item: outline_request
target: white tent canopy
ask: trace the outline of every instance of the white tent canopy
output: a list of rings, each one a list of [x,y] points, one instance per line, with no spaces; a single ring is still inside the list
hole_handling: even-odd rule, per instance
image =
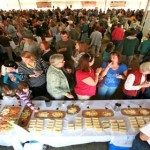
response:
[[[99,9],[105,10],[109,8],[115,8],[117,9],[122,8],[126,10],[129,9],[136,9],[134,10],[141,9],[145,9],[147,5],[148,0],[112,0],[100,0],[96,1],[90,0],[0,0],[1,4],[0,9],[6,10],[15,9],[40,9],[42,8],[37,8],[37,2],[49,2],[51,6],[52,7],[44,7],[41,9],[50,9],[59,7],[59,8],[63,9],[67,7],[69,7],[73,9],[81,9],[79,8],[93,9],[96,7]],[[83,2],[85,2],[85,5],[83,5]],[[114,6],[111,5],[113,2]],[[94,2],[94,5],[91,3]],[[118,6],[116,5],[118,2]],[[125,4],[124,6],[121,4]]]

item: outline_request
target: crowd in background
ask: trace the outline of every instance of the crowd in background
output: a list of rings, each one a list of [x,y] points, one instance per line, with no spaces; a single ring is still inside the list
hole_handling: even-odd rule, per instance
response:
[[[13,91],[17,91],[20,81],[26,82],[29,86],[28,90],[24,90],[29,94],[31,90],[32,97],[45,96],[51,99],[90,99],[94,96],[96,96],[100,99],[112,99],[116,91],[120,86],[121,82],[124,82],[122,98],[149,98],[149,87],[149,83],[147,80],[147,75],[150,71],[148,66],[149,64],[142,66],[142,71],[139,71],[143,62],[147,62],[150,48],[150,34],[147,35],[146,40],[142,41],[143,36],[141,23],[144,12],[143,10],[136,10],[111,9],[113,10],[108,9],[106,13],[101,10],[87,10],[83,9],[77,10],[72,10],[68,8],[62,10],[58,9],[45,11],[31,10],[22,10],[0,11],[0,51],[2,67],[1,71],[2,79],[2,96],[4,97],[13,95],[16,96]],[[139,56],[139,66],[138,73],[132,69],[132,60],[137,53]],[[97,58],[102,54],[102,60],[97,69],[92,66]],[[104,50],[100,48],[105,37],[109,39]],[[134,77],[130,78],[129,74],[141,76],[137,81]],[[10,88],[10,92],[4,92],[6,88]],[[5,61],[8,56],[9,60]]]
[[[143,41],[143,36],[141,22],[144,14],[144,10],[139,10],[109,9],[105,12],[96,9],[86,10],[84,9],[72,10],[68,8],[61,10],[58,8],[51,10],[44,11],[32,10],[22,10],[0,11],[0,61],[2,66],[1,69],[1,93],[3,99],[24,101],[32,110],[37,111],[39,110],[31,103],[30,99],[42,99],[57,99],[55,100],[69,99],[88,100],[95,96],[99,99],[113,99],[115,93],[118,88],[120,88],[120,84],[123,83],[120,91],[122,91],[122,99],[142,99],[150,98],[150,84],[149,80],[150,68],[150,36],[149,32]],[[141,149],[145,148],[149,149],[149,145],[143,145],[141,141],[147,141],[148,137],[144,134],[140,133],[133,142],[133,150]],[[136,54],[140,65],[136,68],[132,68],[132,63]],[[100,54],[102,59],[97,68],[93,67],[95,60],[99,58]],[[103,41],[107,36],[108,40],[105,49],[101,48]],[[136,141],[138,141],[138,149],[137,146]]]

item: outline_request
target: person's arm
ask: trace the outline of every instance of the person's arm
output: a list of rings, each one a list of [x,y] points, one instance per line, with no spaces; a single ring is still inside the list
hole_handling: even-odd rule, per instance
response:
[[[6,74],[3,79],[3,83],[6,84],[8,84],[8,80],[9,78],[8,74]]]
[[[96,86],[96,84],[97,84],[99,79],[99,75],[101,71],[101,68],[98,68],[96,71],[95,75],[95,79],[94,79],[90,77],[88,77],[82,80],[83,82],[90,86]]]
[[[128,90],[140,90],[142,88],[149,87],[150,85],[150,83],[146,82],[143,83],[138,85],[133,85],[135,80],[135,75],[133,74],[129,74],[129,75],[126,80],[125,83],[125,89]]]
[[[122,75],[118,74],[117,75],[116,77],[120,79],[125,80],[127,75],[127,71],[128,73],[127,69],[126,71],[124,71]]]
[[[141,132],[140,132],[139,136],[142,141],[146,141],[150,139],[150,137],[145,134]]]
[[[105,69],[104,67],[103,69],[100,76],[101,76],[101,78],[105,77],[107,73],[112,66],[112,62],[108,63],[108,64]]]
[[[23,100],[25,104],[32,110],[34,110],[34,106],[33,105],[30,101],[28,97],[30,97],[25,94],[21,94],[23,93],[16,92],[16,94],[22,102]]]

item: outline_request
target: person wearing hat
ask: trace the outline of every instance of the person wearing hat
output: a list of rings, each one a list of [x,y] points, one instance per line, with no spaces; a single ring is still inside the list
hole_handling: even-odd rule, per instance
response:
[[[12,72],[16,72],[16,70],[18,66],[16,62],[11,60],[6,60],[2,66],[1,67],[1,75],[4,76],[8,73]]]
[[[34,42],[34,37],[32,32],[28,30],[27,30],[23,32],[23,40],[20,45],[20,49],[21,53],[23,51],[28,51],[35,55],[38,59],[39,58],[41,57],[41,50],[37,42],[35,40]]]
[[[145,89],[150,87],[150,82],[147,81],[147,74],[150,74],[150,62],[147,62],[143,63],[137,68],[133,70],[129,71],[129,73],[124,84],[123,89],[123,99],[139,99],[143,97],[144,97],[144,93]]]
[[[6,71],[6,72],[3,78],[3,83],[6,84],[10,85],[10,87],[13,87],[11,88],[16,89],[19,82],[22,81],[22,77],[17,73],[16,74],[16,70],[18,66],[14,61],[12,61],[9,60],[4,63],[4,64]]]

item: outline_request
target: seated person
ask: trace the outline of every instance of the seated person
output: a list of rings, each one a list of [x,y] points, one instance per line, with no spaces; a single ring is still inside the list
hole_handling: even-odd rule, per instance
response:
[[[150,150],[150,121],[149,123],[145,125],[145,126],[140,129],[140,133],[137,134],[134,140],[132,145],[131,150]]]

